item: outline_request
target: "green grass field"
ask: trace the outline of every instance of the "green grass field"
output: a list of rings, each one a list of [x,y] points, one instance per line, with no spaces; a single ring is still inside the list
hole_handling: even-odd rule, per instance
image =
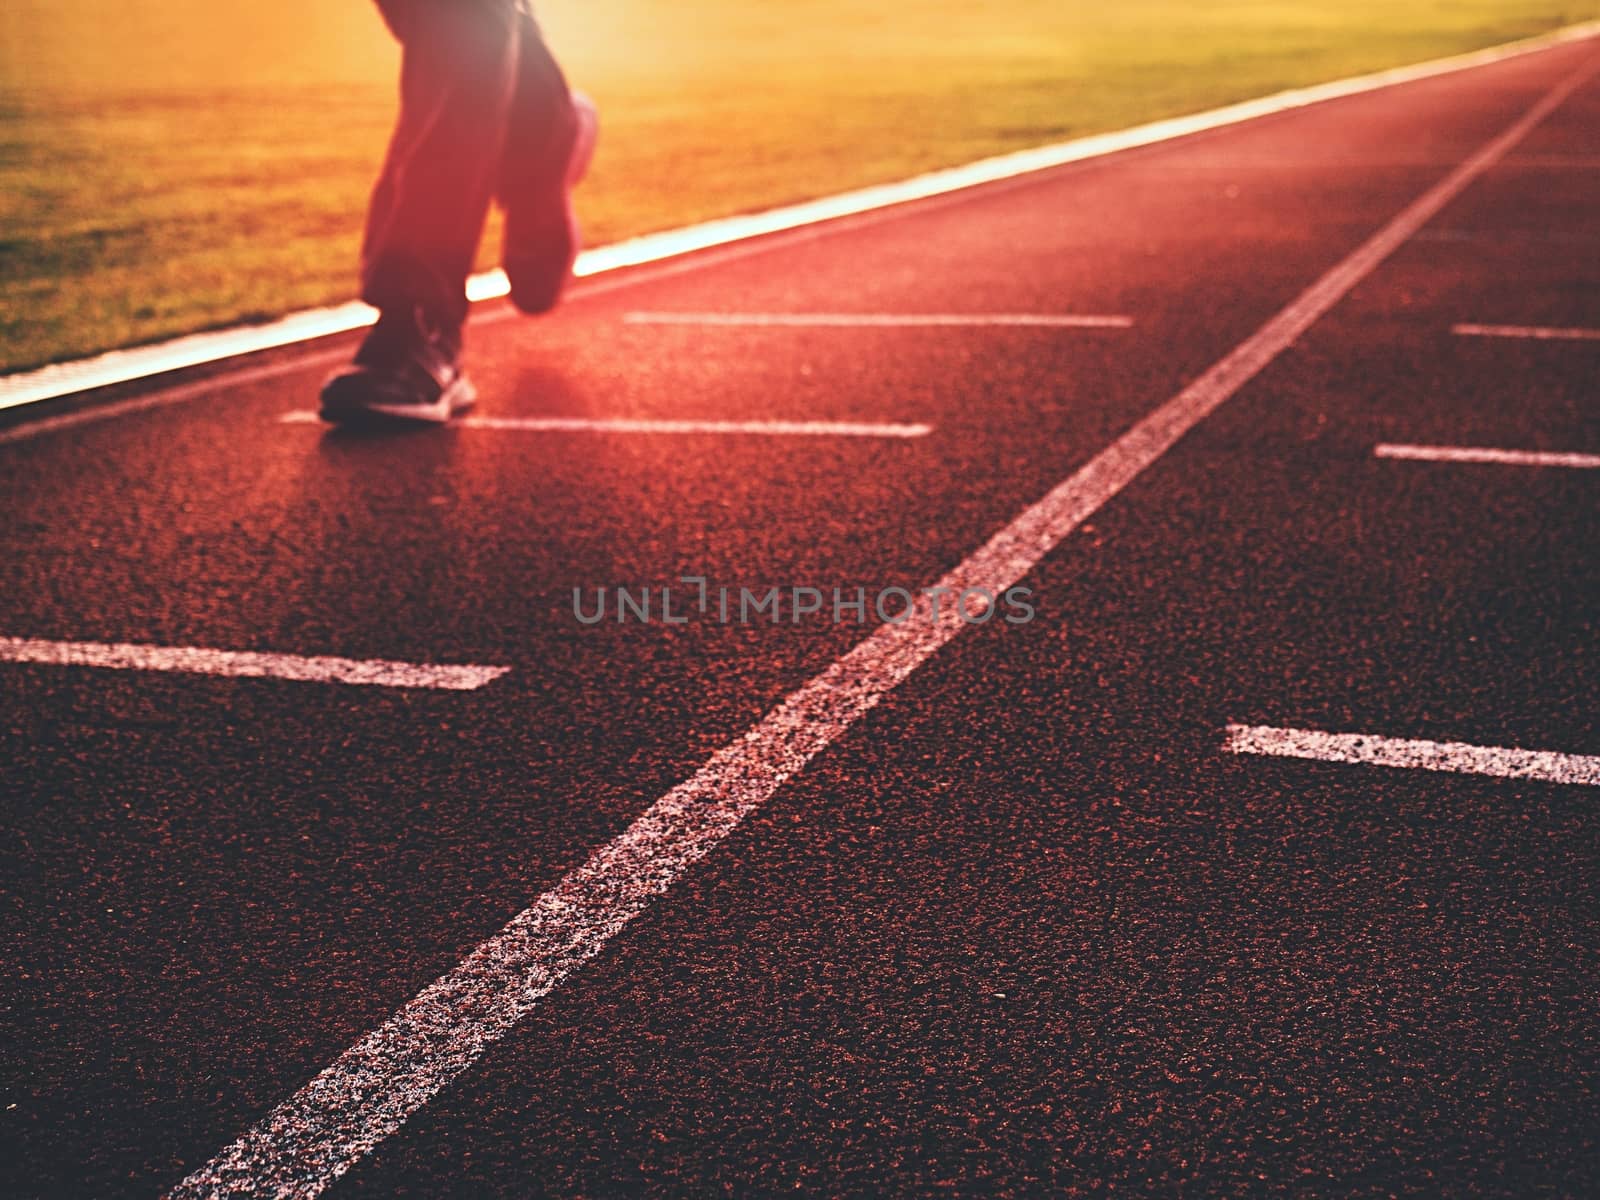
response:
[[[1214,0],[1123,0],[1113,5],[1075,0],[790,0],[769,6],[730,0],[545,0],[540,15],[572,78],[601,103],[603,146],[582,201],[591,243],[804,198],[1027,146],[1148,121],[1290,87],[1490,45],[1600,16],[1600,0]],[[0,24],[0,369],[12,369],[350,297],[361,213],[392,115],[396,51],[367,0],[156,0],[114,5],[88,0],[10,0]]]

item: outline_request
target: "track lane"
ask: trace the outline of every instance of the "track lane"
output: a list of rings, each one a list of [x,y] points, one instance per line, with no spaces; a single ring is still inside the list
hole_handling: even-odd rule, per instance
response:
[[[732,837],[727,847],[501,1048],[351,1174],[335,1195],[386,1195],[405,1186],[498,1195],[711,1191],[1104,1191],[1585,1194],[1599,1179],[1593,1096],[1600,1073],[1600,1041],[1587,998],[1600,953],[1588,912],[1600,884],[1600,843],[1588,789],[1326,764],[1240,760],[1221,752],[1226,723],[1312,713],[1310,721],[1595,753],[1593,486],[1570,478],[1402,480],[1368,453],[1376,432],[1417,417],[1414,392],[1376,387],[1386,372],[1443,346],[1449,306],[1416,304],[1419,272],[1450,273],[1461,295],[1495,283],[1494,265],[1412,246],[1039,569],[1037,587],[1056,601],[1034,638],[982,631],[951,646]],[[1477,363],[1444,361],[1429,419],[1503,419],[1497,396],[1471,387]],[[1592,415],[1533,387],[1512,413],[1555,440],[1585,437]],[[1373,340],[1369,316],[1406,304],[1409,335]],[[1358,368],[1375,379],[1358,404],[1342,384]]]
[[[911,488],[903,492],[913,511],[918,511],[915,505],[938,510],[941,515],[941,526],[935,531],[921,530],[912,522],[889,524],[888,529],[902,543],[908,533],[923,540],[923,552],[933,557],[959,550],[964,540],[982,535],[986,527],[991,528],[996,514],[1006,515],[1004,504],[1012,498],[1005,487],[1025,488],[1030,479],[1057,479],[1064,459],[1076,454],[1086,454],[1096,444],[1091,431],[1115,428],[1119,419],[1125,421],[1130,410],[1137,411],[1142,398],[1166,385],[1168,379],[1214,350],[1200,334],[1204,331],[1214,336],[1236,327],[1248,319],[1252,307],[1264,307],[1274,291],[1285,287],[1299,271],[1327,252],[1327,246],[1319,243],[1319,238],[1331,238],[1335,241],[1360,236],[1359,220],[1344,213],[1340,222],[1331,222],[1315,231],[1318,237],[1310,236],[1304,225],[1304,213],[1298,213],[1299,230],[1291,234],[1287,215],[1282,226],[1286,236],[1273,242],[1272,264],[1265,270],[1243,263],[1236,264],[1236,272],[1226,288],[1221,286],[1216,268],[1228,260],[1222,249],[1239,235],[1234,228],[1218,230],[1215,241],[1203,244],[1193,229],[1186,229],[1179,235],[1185,249],[1196,252],[1201,271],[1197,272],[1215,291],[1227,291],[1240,302],[1237,309],[1226,306],[1174,306],[1174,314],[1164,332],[1170,337],[1175,329],[1194,335],[1173,339],[1171,357],[1158,363],[1142,362],[1130,370],[1137,385],[1115,396],[1091,396],[1078,389],[1062,394],[1058,389],[1062,370],[1081,370],[1083,378],[1105,379],[1114,373],[1109,368],[1100,373],[1097,364],[1080,360],[1071,366],[1052,370],[1051,359],[1035,360],[1027,368],[1015,367],[1016,390],[1009,402],[1004,391],[984,396],[985,402],[999,399],[993,410],[1004,417],[1009,406],[1028,414],[1036,408],[1047,416],[1047,422],[1034,421],[1025,425],[1013,422],[1014,431],[1008,434],[1010,441],[995,439],[992,430],[983,427],[993,419],[987,414],[974,414],[970,396],[954,387],[938,402],[948,411],[968,412],[968,433],[974,444],[947,451],[945,462],[953,462],[966,472],[954,471],[945,479],[946,491],[934,497]],[[784,505],[796,495],[819,494],[838,495],[836,488],[823,492],[803,486],[814,481],[819,483],[832,478],[836,464],[820,470],[799,459],[787,459],[780,470],[780,478],[792,486],[774,494],[768,486],[766,499],[746,507],[745,516],[766,517],[764,522],[758,521],[756,525],[766,531],[781,530],[790,541],[775,555],[770,547],[760,547],[754,555],[750,546],[736,547],[726,553],[728,562],[748,565],[755,561],[772,570],[774,563],[804,566],[815,561],[815,515],[799,511],[788,517],[783,513]],[[571,486],[573,499],[589,505],[589,523],[578,524],[578,536],[603,553],[608,551],[610,534],[605,517],[615,518],[617,527],[626,529],[629,519],[637,519],[637,508],[632,518],[628,517],[629,507],[624,500],[630,483],[637,489],[642,481],[647,500],[652,496],[651,477],[659,478],[662,470],[682,466],[681,459],[666,451],[637,449],[606,455],[596,466],[594,476],[604,477],[609,466],[615,482],[615,494],[610,511],[593,512],[594,485],[578,471]],[[749,345],[729,347],[721,356],[714,356],[699,373],[669,365],[664,379],[655,380],[665,397],[681,396],[687,391],[697,399],[722,396],[730,406],[737,407],[753,385],[759,386],[763,378],[780,379],[785,362],[798,372],[793,350],[774,347],[769,343],[762,348],[765,356],[777,355],[777,365],[749,370],[727,383],[732,366],[751,358]],[[592,370],[596,390],[589,394],[561,389],[559,378],[546,368],[529,374],[526,368],[509,362],[501,366],[492,354],[485,355],[485,371],[516,382],[513,389],[505,394],[514,394],[517,388],[525,388],[527,397],[546,403],[553,392],[558,404],[587,405],[595,395],[613,396],[617,393],[606,389],[615,386],[625,388],[632,360],[615,356],[615,340],[607,340],[603,348],[597,343],[584,367],[585,372]],[[382,581],[385,573],[378,565],[382,554],[392,553],[393,547],[373,537],[371,531],[358,527],[354,534],[343,532],[335,522],[328,526],[336,532],[320,545],[273,547],[269,554],[262,556],[275,569],[281,569],[280,564],[321,553],[326,561],[345,561],[353,577],[369,576]],[[419,482],[431,485],[455,477],[462,464],[459,457],[419,443],[406,454],[414,465],[421,464],[421,479],[414,476],[404,481],[396,480],[387,494],[379,492],[381,504],[368,509],[363,515],[366,520],[385,517],[407,523],[416,523],[419,513],[415,504],[423,491],[442,495],[428,488],[416,488],[415,492],[403,491],[399,485],[403,482],[415,488]],[[410,633],[398,630],[385,630],[386,613],[393,610],[392,578],[405,576],[405,561],[403,557],[389,566],[394,575],[385,582],[392,591],[363,599],[362,611],[332,617],[325,613],[314,613],[312,620],[327,622],[329,631],[347,637],[352,630],[365,637],[397,637],[402,641],[409,637],[433,642],[450,621],[417,624]],[[618,761],[627,763],[630,768],[637,768],[641,760],[649,764],[648,771],[637,777],[644,780],[640,788],[647,786],[649,774],[669,775],[675,768],[674,761],[664,761],[660,757],[676,736],[695,749],[695,754],[704,753],[697,748],[707,739],[717,735],[717,731],[696,728],[704,718],[704,712],[682,713],[676,722],[662,722],[654,732],[661,736],[652,749],[620,755]],[[211,517],[221,529],[224,520],[237,519],[227,515],[230,507],[237,511],[242,500],[261,500],[259,522],[265,532],[283,524],[284,511],[275,493],[280,481],[272,474],[255,475],[235,467],[238,482],[244,485],[240,492]],[[358,494],[356,488],[369,488],[379,477],[374,473],[384,457],[392,455],[392,446],[341,443],[327,447],[327,456],[337,469],[350,471],[345,487],[351,496]],[[699,552],[714,544],[713,533],[725,533],[729,526],[725,515],[717,519],[718,512],[725,513],[727,491],[719,495],[711,490],[701,494],[694,486],[684,486],[687,481],[680,479],[664,491],[657,484],[652,494],[667,498],[674,494],[702,497],[695,502],[694,511],[705,515],[702,531],[687,542]],[[623,686],[613,694],[639,694],[639,668],[650,664],[659,657],[658,643],[643,639],[621,639],[609,640],[604,651],[617,660],[616,682]],[[504,494],[502,481],[516,478],[527,471],[526,461],[518,462],[514,456],[496,454],[479,459],[476,474],[479,493],[501,502],[511,499],[513,513],[519,503],[528,507],[527,498],[519,501]],[[491,561],[496,548],[487,542],[477,554],[485,569],[470,576],[474,583],[480,579],[493,580],[498,591],[507,596],[513,595],[518,587],[538,579],[547,565],[538,563],[534,554],[507,577],[504,573],[504,563]],[[1380,188],[1365,180],[1361,188],[1353,186],[1342,196],[1358,209],[1364,204],[1372,210],[1381,210],[1393,195],[1404,195],[1416,176],[1426,172],[1410,168],[1413,173],[1402,179],[1399,172],[1385,179]],[[479,749],[493,762],[510,762],[514,756],[507,751],[516,744],[498,742],[486,735],[461,747],[460,758],[444,758],[436,778],[442,782],[451,779],[451,772],[475,760],[469,751]],[[754,649],[746,658],[770,674],[791,674],[805,665],[794,661],[793,642],[768,642],[764,649]],[[298,592],[282,593],[268,587],[265,594],[274,595],[287,613],[312,609],[314,598],[333,589],[349,596],[350,588],[303,587]],[[437,557],[438,551],[430,546],[429,538],[449,535],[459,536],[475,526],[473,514],[460,514],[440,530],[416,541],[414,551],[420,561]],[[292,941],[279,947],[283,952],[280,963],[273,967],[289,988],[294,986],[296,971],[303,968],[303,955],[315,938],[307,938],[307,945]],[[864,404],[901,391],[900,385],[876,387],[866,396],[840,394],[837,390],[830,390],[820,398],[823,404],[846,408],[854,404]],[[900,344],[878,343],[880,349],[868,355],[868,360],[879,365],[890,363],[908,371],[917,361]],[[203,421],[192,434],[196,448],[205,445],[205,434],[215,434],[210,444],[220,444],[230,426],[228,418],[234,414],[219,414],[223,419],[215,422]],[[321,708],[323,702],[285,699],[285,705],[309,706],[305,721],[313,727],[321,709],[334,722],[353,719],[336,705]],[[704,666],[686,652],[680,659],[675,650],[673,670],[679,677],[690,680],[703,677]],[[519,634],[508,602],[500,607],[486,626],[504,630],[507,636]],[[905,574],[913,583],[929,578],[927,574],[916,574],[923,568],[908,556],[897,552],[894,571]],[[895,510],[881,502],[886,482],[875,478],[870,486],[861,490],[865,493],[879,502],[865,506],[869,514]],[[435,607],[440,617],[454,616],[450,581],[441,581]],[[1207,216],[1225,209],[1230,199],[1224,190],[1201,197],[1201,209]],[[541,660],[556,664],[564,661],[555,639],[547,639],[537,648],[525,647],[531,654],[536,650]],[[109,490],[103,497],[84,498],[81,511],[92,514],[103,513],[109,509],[116,493]],[[991,281],[986,285],[996,289],[1000,284],[993,255],[987,252],[971,260],[981,264],[983,276]],[[529,334],[521,330],[507,333],[504,354],[526,353]],[[172,456],[170,443],[157,433],[145,443],[153,461]],[[137,490],[142,479],[155,477],[143,475],[136,464],[129,464],[118,481],[125,489],[131,484]],[[407,962],[402,955],[389,970],[395,978],[415,971],[422,956],[417,955]],[[560,514],[541,510],[549,495],[541,492],[539,512],[525,506],[522,519],[549,520]],[[662,396],[649,397],[641,385],[635,384],[632,389],[623,391],[623,396],[637,403],[660,402]],[[305,479],[290,481],[291,485],[305,488],[304,494],[322,496],[320,489],[324,481],[312,478],[309,472]],[[800,345],[800,365],[815,360],[825,347],[822,342]],[[857,536],[845,528],[829,527],[834,539],[829,546],[851,545]],[[593,672],[596,647],[585,647],[582,653],[565,660],[583,664],[584,669]],[[857,563],[870,563],[882,557],[882,545],[861,546]],[[1185,278],[1196,261],[1163,264],[1172,271],[1172,280]],[[725,704],[732,699],[736,718],[738,708],[748,707],[748,697],[730,695],[724,698],[712,697],[712,704]],[[1283,194],[1269,192],[1256,199],[1270,210],[1275,203],[1284,202],[1291,211],[1294,206],[1285,202]],[[658,564],[664,560],[649,552],[649,538],[641,538],[641,544],[647,552],[636,555],[636,562]],[[1176,203],[1164,199],[1152,181],[1151,191],[1140,193],[1153,206],[1164,202],[1177,209]],[[610,679],[603,676],[594,679],[590,695],[603,699]],[[267,1065],[253,1064],[248,1071],[293,1071],[293,1063]],[[617,739],[616,726],[600,722],[594,729],[604,731],[595,740]],[[116,1154],[139,1154],[136,1134],[124,1148],[106,1156],[114,1162]],[[728,475],[748,474],[753,469],[743,460],[729,465]],[[970,349],[966,352],[968,364],[977,359],[992,359],[996,356],[981,349]],[[42,501],[37,511],[47,514],[39,519],[40,531],[55,527]],[[164,424],[154,415],[138,418],[145,429],[157,429]],[[327,782],[328,790],[324,795],[330,798],[337,794],[338,773]],[[974,480],[987,480],[987,491],[972,492],[969,483]],[[361,991],[363,985],[350,978],[346,983],[347,995]],[[257,1094],[269,1091],[272,1084],[260,1082],[259,1076],[252,1086]],[[1081,243],[1089,240],[1088,231],[1080,225],[1073,234]],[[285,713],[268,711],[265,715],[268,721],[285,721]],[[371,849],[381,854],[383,842],[381,837],[371,836]],[[777,647],[783,663],[770,662],[772,647]],[[739,691],[748,688],[748,679],[736,674]],[[196,464],[208,462],[207,454],[203,451],[194,454]],[[354,894],[341,898],[341,904],[356,901],[360,894],[358,888]],[[302,727],[290,720],[280,728],[292,732]],[[442,859],[454,848],[441,845],[436,856]],[[154,944],[159,945],[166,936],[157,925]],[[1044,438],[1042,431],[1045,427],[1061,431],[1050,438]],[[496,717],[503,731],[513,723],[505,717]],[[703,382],[700,389],[691,390],[682,385],[686,382]],[[1135,256],[1119,245],[1117,252],[1135,262]],[[566,761],[558,751],[549,758],[552,764]],[[964,290],[972,281],[969,273],[959,280]],[[496,519],[509,525],[515,522],[513,517],[499,515]],[[95,764],[84,763],[87,777],[92,778]],[[406,863],[395,863],[397,878],[402,876]],[[1088,268],[1080,261],[1074,264],[1075,272],[1086,272]],[[243,628],[257,627],[253,621],[246,619],[239,621]],[[550,856],[557,864],[570,850]],[[808,253],[802,256],[809,268],[815,257]],[[1045,404],[1039,409],[1038,392],[1045,392]],[[721,483],[721,472],[713,472],[708,478]],[[261,406],[264,417],[270,403],[264,396]],[[328,909],[330,916],[337,913],[340,904],[332,904]],[[1235,218],[1241,228],[1248,223],[1242,214]],[[657,502],[650,507],[656,512],[668,511]],[[1428,137],[1437,139],[1445,135],[1431,129]],[[1070,354],[1083,354],[1082,348],[1074,344]],[[912,286],[917,280],[901,279],[902,286]],[[769,387],[759,390],[764,399],[772,393]],[[1151,280],[1147,285],[1153,295],[1159,290]],[[64,603],[59,612],[66,614],[74,611]],[[560,795],[559,790],[549,801],[555,807]],[[153,510],[136,511],[134,515],[153,515]],[[792,278],[815,280],[814,273]],[[72,437],[86,440],[89,436],[86,431]],[[369,924],[363,932],[365,939],[372,936]],[[140,438],[135,437],[131,440],[137,453]],[[1327,195],[1327,187],[1318,180],[1321,193]],[[571,746],[582,745],[582,739],[574,737]],[[1100,179],[1094,184],[1097,188],[1105,186],[1106,180]],[[95,532],[92,524],[85,522],[90,536]],[[646,687],[646,694],[660,694],[652,687]],[[1245,289],[1254,289],[1251,297],[1242,296]],[[305,1057],[314,1059],[316,1051],[313,1047]],[[107,576],[107,582],[115,583],[115,572]],[[560,325],[550,325],[540,335],[551,329],[560,330]],[[1182,296],[1188,294],[1169,288],[1173,295]],[[724,661],[736,661],[738,656],[729,654]],[[119,439],[115,444],[120,449],[128,443]],[[625,677],[625,671],[633,674],[631,685]],[[817,398],[813,392],[804,396],[807,401]],[[271,546],[271,542],[261,542],[254,548],[258,550],[264,545]],[[824,648],[810,647],[807,656]],[[352,942],[360,945],[364,937],[355,937]],[[922,388],[915,388],[912,394],[925,394]],[[371,728],[383,729],[381,719]],[[240,804],[248,804],[245,796],[239,796]],[[370,1007],[368,1000],[363,997],[362,1007]],[[1318,189],[1306,189],[1306,195],[1314,194]],[[436,928],[430,936],[438,936],[442,931]],[[338,953],[336,946],[323,953]],[[326,1034],[313,1034],[327,1042]],[[985,221],[986,225],[992,230],[995,222]],[[322,576],[337,582],[339,576]],[[371,752],[375,760],[380,754],[376,749]],[[656,354],[665,352],[657,343]],[[131,555],[124,567],[136,560]],[[492,858],[495,851],[491,850],[484,857]],[[957,366],[951,370],[952,377],[959,371]],[[236,601],[241,597],[237,594],[228,599]],[[1036,445],[1042,440],[1046,443],[1041,449]],[[770,464],[763,464],[762,469],[771,470]],[[218,1097],[223,1106],[231,1103]],[[93,1169],[104,1169],[103,1165],[95,1164]],[[174,614],[189,620],[188,614]],[[752,688],[758,700],[760,690]],[[499,750],[504,757],[497,757],[494,750]],[[251,1102],[249,1097],[244,1097],[245,1106]],[[283,1041],[293,1043],[293,1035]],[[240,620],[234,615],[224,619]],[[900,495],[898,487],[891,495]],[[318,582],[313,569],[313,583]],[[173,561],[183,562],[181,555]],[[361,512],[352,504],[352,511]],[[327,930],[318,933],[327,937]],[[980,441],[979,434],[988,435]],[[755,493],[751,488],[746,497]],[[737,719],[728,723],[737,725]]]

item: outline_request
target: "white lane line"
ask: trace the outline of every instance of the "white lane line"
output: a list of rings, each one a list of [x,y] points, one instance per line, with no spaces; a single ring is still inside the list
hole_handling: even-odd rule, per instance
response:
[[[632,325],[660,325],[805,328],[812,327],[853,328],[1033,327],[1042,328],[1125,329],[1133,326],[1132,318],[1125,316],[990,313],[984,314],[794,313],[722,312],[661,312],[637,311],[624,314],[623,322]]]
[[[150,345],[127,348],[0,377],[0,410],[18,407],[311,340],[362,328],[376,322],[376,311],[362,302],[352,301],[340,305],[294,313],[275,321],[187,335]]]
[[[185,673],[411,689],[476,690],[509,672],[509,667],[466,665],[433,665],[384,660],[355,660],[337,657],[230,651],[203,648],[59,641],[0,637],[0,662],[111,669]]]
[[[0,430],[0,446],[117,417],[191,401],[211,395],[222,395],[235,389],[346,361],[350,358],[348,349],[297,356],[292,360],[232,371],[215,377],[196,381],[174,388],[125,400],[93,405],[77,411],[31,421],[15,428]]]
[[[467,1069],[559,985],[807,765],[967,625],[957,606],[935,604],[936,593],[920,597],[909,620],[880,627],[708,761],[694,776],[670,790],[616,837],[394,1014],[172,1191],[174,1197],[244,1196],[311,1197],[318,1195]],[[1100,454],[1006,526],[935,585],[956,594],[979,586],[1001,594],[1033,570],[1055,547],[1270,363],[1595,72],[1591,63],[1556,86],[1514,123],[1414,202],[1195,382],[1133,426]]]
[[[1370,734],[1338,734],[1312,730],[1229,724],[1223,747],[1231,753],[1268,756],[1546,781],[1565,784],[1600,785],[1600,757],[1458,743],[1384,737]]]
[[[846,436],[853,437],[913,439],[928,436],[933,430],[932,425],[918,424],[769,420],[741,421],[650,419],[525,418],[469,417],[452,423],[459,428],[519,432],[561,432],[662,435]],[[301,410],[285,414],[280,420],[286,424],[324,424],[315,412]]]
[[[1540,452],[1471,447],[1457,447],[1402,444],[1378,444],[1373,453],[1377,458],[1405,460],[1470,464],[1486,464],[1583,469],[1600,469],[1600,455],[1565,452]]]
[[[1508,326],[1471,324],[1458,324],[1453,327],[1454,334],[1467,336],[1543,340],[1600,340],[1600,329]]]
[[[584,277],[652,263],[955,192],[1232,125],[1281,112],[1504,61],[1600,34],[1600,21],[1587,21],[1534,37],[1473,52],[1286,91],[1208,111],[997,156],[887,184],[873,186],[763,212],[740,215],[646,235],[582,253],[574,274]],[[0,377],[0,410],[154,376],[170,371],[366,327],[375,321],[375,311],[357,301],[295,313],[271,322],[205,333]],[[510,289],[504,273],[497,269],[470,278],[466,292],[473,302],[505,297]]]

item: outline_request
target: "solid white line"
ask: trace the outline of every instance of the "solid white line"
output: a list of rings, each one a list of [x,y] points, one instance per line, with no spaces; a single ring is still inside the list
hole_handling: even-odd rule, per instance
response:
[[[1565,784],[1600,785],[1600,757],[1446,742],[1393,738],[1367,734],[1337,734],[1319,731],[1229,724],[1223,748],[1232,753],[1258,755],[1547,781]]]
[[[1283,92],[1213,110],[1002,155],[896,182],[852,191],[763,212],[724,218],[585,251],[576,263],[575,274],[584,277],[660,261],[708,249],[945,194],[1243,122],[1276,113],[1486,65],[1600,34],[1600,21],[1589,21],[1523,40],[1460,55]],[[201,334],[0,377],[0,410],[29,404],[364,327],[375,321],[375,312],[364,304],[354,302],[295,313],[272,322]],[[497,299],[510,293],[503,271],[495,270],[470,278],[466,292],[472,301]]]
[[[77,411],[32,421],[13,429],[0,430],[0,445],[19,441],[113,418],[215,395],[222,395],[234,389],[349,360],[349,352],[342,350],[295,357],[291,360],[227,372],[221,375],[127,400],[93,405]]]
[[[189,335],[153,344],[108,352],[93,357],[61,363],[0,378],[0,411],[88,391],[362,328],[376,321],[376,309],[354,300],[337,306],[293,313],[275,321]]]
[[[726,838],[737,826],[967,625],[957,607],[923,595],[905,623],[880,627],[655,803],[630,826],[407,1004],[175,1189],[173,1197],[232,1196],[315,1197],[472,1065],[545,996]],[[1595,72],[1592,64],[1555,87],[1517,121],[1407,208],[1203,376],[1142,420],[957,566],[935,586],[956,594],[975,587],[1002,594],[1032,571],[1056,546],[1263,369]]]
[[[1132,318],[1124,316],[1026,314],[945,314],[819,313],[651,312],[640,311],[624,314],[623,322],[632,325],[665,325],[751,327],[925,328],[958,327],[1123,328],[1133,327]]]
[[[1600,455],[1563,452],[1540,452],[1467,447],[1453,447],[1400,444],[1380,444],[1373,449],[1376,457],[1389,459],[1474,464],[1487,464],[1584,469],[1600,469]]]
[[[1452,331],[1457,335],[1468,336],[1546,340],[1600,340],[1600,329],[1505,326],[1468,324],[1457,324]]]
[[[485,430],[521,432],[562,432],[659,435],[846,436],[874,438],[911,439],[927,436],[933,429],[932,425],[918,424],[770,420],[738,421],[612,418],[523,418],[469,417],[452,423],[456,427]],[[323,424],[316,412],[301,410],[287,413],[280,420],[287,424]]]
[[[0,639],[0,661],[78,667],[186,673],[412,689],[476,690],[509,672],[509,667],[419,664],[384,660],[352,660],[347,658],[217,650],[204,648],[52,641],[6,637]]]

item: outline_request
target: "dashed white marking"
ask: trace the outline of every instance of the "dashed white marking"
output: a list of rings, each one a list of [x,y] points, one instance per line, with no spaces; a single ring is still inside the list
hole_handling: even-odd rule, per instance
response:
[[[908,621],[878,629],[783,702],[510,922],[177,1187],[174,1197],[235,1196],[311,1197],[319,1194],[476,1061],[549,993],[727,837],[747,817],[968,625],[958,611],[923,594]],[[1194,427],[1260,372],[1595,72],[1589,65],[1553,88],[1511,126],[1409,206],[1223,359],[1007,525],[935,585],[957,595],[969,588],[1008,589]]]
[[[654,312],[641,311],[624,314],[624,323],[634,325],[666,325],[738,327],[930,328],[973,327],[1123,329],[1132,327],[1133,320],[1126,316],[991,313],[983,314],[800,313],[714,312]]]
[[[1580,469],[1600,469],[1600,455],[1566,452],[1540,452],[1471,447],[1458,447],[1399,444],[1380,444],[1373,449],[1376,457],[1388,459],[1469,464],[1489,464]]]
[[[469,417],[452,423],[459,428],[518,432],[593,433],[643,435],[679,435],[836,436],[875,438],[910,439],[925,437],[933,431],[932,425],[916,424],[773,420],[739,421],[655,419],[525,418]],[[322,424],[321,418],[312,411],[293,411],[280,418],[286,424]]]
[[[1248,121],[1272,114],[1477,67],[1595,36],[1600,30],[1600,21],[1587,21],[1524,40],[1469,53],[1287,91],[1209,111],[993,157],[901,181],[825,197],[769,211],[723,218],[584,251],[574,272],[582,277],[648,264],[933,197]],[[0,377],[0,410],[37,402],[367,326],[376,319],[373,309],[354,302],[292,314],[274,322],[212,332]],[[473,302],[505,297],[510,291],[504,272],[497,269],[471,277],[465,290]]]
[[[353,660],[348,658],[218,650],[204,648],[56,641],[0,637],[0,661],[78,667],[183,673],[413,689],[476,690],[509,672],[509,667],[466,665],[433,665],[384,660]]]
[[[1600,785],[1600,757],[1458,743],[1384,737],[1370,734],[1340,734],[1311,730],[1257,726],[1228,725],[1224,746],[1231,753],[1282,757],[1344,763],[1546,781],[1565,784]]]
[[[1575,328],[1509,326],[1469,324],[1458,324],[1453,329],[1454,334],[1466,336],[1543,340],[1600,340],[1600,329]]]

